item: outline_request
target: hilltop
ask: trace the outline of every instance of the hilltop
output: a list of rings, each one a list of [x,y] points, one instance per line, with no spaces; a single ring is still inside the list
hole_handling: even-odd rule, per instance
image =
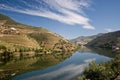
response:
[[[89,36],[81,36],[71,40],[72,42],[77,44],[78,45],[86,45],[86,44],[99,36],[103,35],[103,33],[98,33],[100,34]]]
[[[74,44],[73,44],[66,39],[65,39],[59,35],[49,31],[49,30],[39,27],[36,27],[22,24],[17,22],[13,20],[9,17],[2,14],[0,14],[0,52],[3,52],[5,50],[13,52],[19,52],[24,51],[22,52],[29,51],[44,51],[42,50],[46,51],[46,50],[51,52],[52,51],[71,51],[75,49],[75,48]]]
[[[110,32],[102,35],[94,39],[87,44],[87,46],[97,47],[102,48],[111,49],[115,51],[120,51],[120,31],[116,31],[114,32]]]

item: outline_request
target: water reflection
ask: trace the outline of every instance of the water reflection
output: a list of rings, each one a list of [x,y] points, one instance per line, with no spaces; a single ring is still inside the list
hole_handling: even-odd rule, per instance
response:
[[[115,57],[117,53],[116,53],[109,49],[100,48],[94,47],[95,48],[91,47],[82,46],[81,49],[77,50],[81,53],[92,52],[93,53],[106,56],[112,58],[114,58]]]
[[[81,47],[78,51],[81,53],[92,52],[93,52],[91,49],[85,46],[81,46]]]
[[[90,50],[94,53],[101,55],[103,55],[108,57],[113,58],[117,55],[115,54],[119,54],[115,52],[114,52],[110,49],[98,48],[97,47],[95,48],[89,47]]]
[[[93,51],[89,49],[84,47],[77,51],[68,58],[66,59],[62,62],[58,64],[51,67],[46,68],[42,70],[38,70],[36,71],[30,72],[23,74],[17,76],[12,79],[15,80],[76,80],[77,76],[78,76],[82,75],[82,73],[84,69],[84,68],[88,66],[89,62],[94,61],[97,63],[98,63],[110,60],[111,58],[108,57],[103,55],[100,55],[96,53],[92,52]],[[56,58],[58,57],[59,59],[59,54]],[[44,62],[43,64],[45,64]]]
[[[30,76],[32,77],[25,78],[25,80],[40,80],[38,79],[45,80],[73,80],[73,77],[77,76],[77,75],[82,73],[85,67],[89,65],[89,62],[96,60],[94,59],[89,59],[84,61],[85,63],[79,65],[75,64],[70,64],[59,69],[57,69],[53,71],[46,73],[35,75]]]
[[[25,79],[30,80],[40,80],[38,79],[45,80],[43,79],[48,80],[54,80],[52,79],[61,80],[70,80],[70,79],[74,77],[72,76],[75,76],[81,73],[84,69],[83,69],[86,65],[87,64],[77,65],[71,64],[69,65],[68,65],[64,67],[57,70],[46,73],[34,76],[32,76],[28,78]],[[66,73],[68,73],[70,74],[64,77],[62,77],[58,79],[56,78],[62,75],[68,74]]]
[[[16,56],[16,53],[15,53],[3,52],[5,53],[1,53],[0,56],[0,80],[3,80],[11,78],[11,77],[22,73],[29,72],[35,70],[43,69],[50,66],[57,64],[62,61],[71,56],[73,54],[71,53],[61,53],[49,54],[45,55],[47,54],[37,54],[30,56],[32,55],[25,55],[25,53],[18,53]]]
[[[13,59],[13,54],[14,53],[10,52],[5,51],[4,53],[0,53],[0,64],[4,64]]]
[[[85,67],[88,66],[89,62],[94,61],[97,63],[105,61],[112,59],[108,57],[114,57],[114,54],[109,52],[108,50],[104,50],[98,49],[87,48],[83,46],[82,48],[77,51],[73,54],[69,52],[70,53],[59,53],[47,54],[31,53],[26,52],[24,53],[11,53],[7,52],[3,53],[0,54],[0,79],[5,80],[5,79],[9,79],[14,76],[16,76],[16,77],[13,78],[13,80],[41,80],[74,80],[77,76],[81,75]],[[17,76],[15,75],[19,75]],[[26,73],[27,72],[29,73]]]

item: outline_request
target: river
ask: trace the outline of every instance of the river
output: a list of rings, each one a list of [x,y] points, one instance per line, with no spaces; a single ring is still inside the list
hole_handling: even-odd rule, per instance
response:
[[[45,56],[43,57],[47,59],[48,60],[43,59],[43,62],[40,61],[42,60],[36,60],[36,61],[32,63],[31,61],[31,63],[32,67],[35,66],[36,70],[32,68],[31,68],[33,70],[26,70],[26,72],[23,71],[23,73],[12,78],[12,80],[76,80],[77,77],[83,74],[81,73],[83,72],[85,67],[88,67],[89,63],[89,62],[94,61],[96,63],[104,62],[107,61],[111,60],[114,54],[107,51],[100,51],[100,53],[96,52],[98,51],[93,51],[89,49],[85,48],[82,49],[81,49],[77,51],[72,54],[70,52],[70,56],[69,53],[65,53],[64,55],[58,54],[54,55],[54,57],[48,56],[50,57],[46,58]],[[31,67],[31,66],[28,66],[28,68]],[[25,66],[24,63],[23,66]]]

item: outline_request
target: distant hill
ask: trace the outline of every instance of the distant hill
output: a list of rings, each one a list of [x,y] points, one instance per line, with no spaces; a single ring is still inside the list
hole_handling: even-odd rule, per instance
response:
[[[70,40],[73,42],[77,44],[78,45],[86,45],[87,43],[100,36],[104,34],[102,33],[99,34],[91,36],[81,36],[77,38]]]
[[[106,48],[116,50],[118,50],[119,52],[120,48],[120,31],[116,31],[114,32],[110,32],[102,35],[91,41],[87,44],[87,46],[91,46],[95,47]]]
[[[16,22],[9,17],[2,14],[0,14],[0,52],[3,52],[5,50],[15,52],[24,51],[41,50],[58,51],[69,51],[74,50],[75,46],[70,42],[66,39],[65,39],[59,35],[49,31],[47,29],[36,27],[26,25]]]

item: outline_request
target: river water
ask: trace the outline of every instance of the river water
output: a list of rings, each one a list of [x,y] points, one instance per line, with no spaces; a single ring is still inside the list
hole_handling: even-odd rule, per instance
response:
[[[84,50],[79,50],[70,55],[68,56],[70,57],[67,57],[63,56],[59,57],[59,54],[56,58],[56,59],[54,59],[53,58],[49,60],[49,57],[47,61],[45,61],[43,60],[44,63],[39,62],[41,63],[40,65],[38,60],[37,63],[37,68],[42,64],[44,67],[47,64],[48,66],[47,67],[42,69],[30,71],[30,72],[28,71],[22,74],[16,76],[11,79],[14,80],[76,80],[77,77],[81,75],[83,74],[81,73],[85,70],[83,69],[89,65],[89,62],[94,61],[96,63],[98,63],[108,61],[112,59],[111,56],[112,55],[114,54],[112,53],[108,53],[110,52],[105,51],[107,53],[104,53],[104,50],[102,55],[102,53],[100,50],[100,53],[96,52],[97,51],[92,51],[89,49],[82,49]],[[49,66],[48,64],[50,64],[50,62],[52,65]],[[106,55],[106,54],[110,54],[110,56]],[[63,58],[65,59],[60,59]],[[59,60],[55,60],[57,59],[58,59]],[[53,63],[55,64],[53,64],[51,63]]]

